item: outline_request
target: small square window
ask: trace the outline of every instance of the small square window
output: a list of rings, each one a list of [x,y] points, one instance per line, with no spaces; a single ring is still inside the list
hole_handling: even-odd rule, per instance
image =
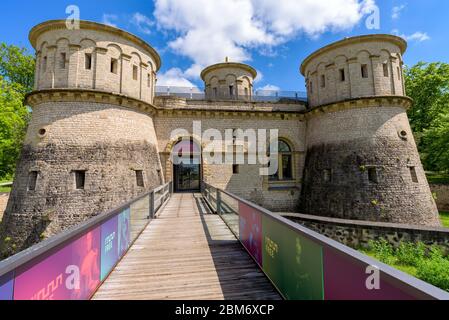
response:
[[[388,65],[389,64],[385,63],[383,65],[383,71],[384,77],[389,77],[389,70]]]
[[[339,71],[340,75],[340,81],[343,82],[346,80],[345,77],[345,71],[344,69],[340,69]]]
[[[240,170],[239,166],[240,165],[233,165],[233,174],[239,174],[239,168]]]
[[[88,53],[86,53],[85,56],[85,69],[87,70],[91,70],[92,68],[92,54]]]
[[[76,190],[83,190],[85,189],[85,185],[86,171],[78,170],[79,171],[74,171],[75,185]]]
[[[133,80],[138,80],[138,68],[135,64],[133,67]]]
[[[361,64],[361,72],[362,78],[368,78],[368,66],[367,64],[363,64],[362,66]]]
[[[378,183],[379,181],[378,177],[378,173],[377,168],[373,167],[369,168],[368,169],[368,176],[369,182],[374,183]]]
[[[135,171],[136,175],[136,183],[138,187],[142,187],[146,186],[144,184],[144,180],[143,171],[141,170],[137,170]]]
[[[31,191],[35,191],[37,186],[38,171],[31,171],[29,175],[28,184],[28,190]]]
[[[410,172],[412,180],[413,183],[417,183],[419,182],[417,174],[416,167],[410,167]]]
[[[114,74],[117,74],[118,72],[118,60],[113,58],[111,60],[110,72]]]
[[[61,53],[60,58],[60,67],[61,69],[65,69],[66,67],[66,62],[67,56],[66,58],[66,53]]]

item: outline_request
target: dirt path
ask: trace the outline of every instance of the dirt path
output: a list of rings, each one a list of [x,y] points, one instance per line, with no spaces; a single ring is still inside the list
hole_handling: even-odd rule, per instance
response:
[[[6,209],[7,204],[9,196],[9,194],[1,193],[0,196],[0,222],[2,219],[4,210]]]

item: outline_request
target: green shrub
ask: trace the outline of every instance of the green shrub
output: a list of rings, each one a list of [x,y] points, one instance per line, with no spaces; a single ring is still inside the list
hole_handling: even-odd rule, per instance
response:
[[[426,248],[425,244],[420,242],[416,244],[414,243],[408,243],[402,242],[396,252],[396,256],[398,260],[398,263],[404,265],[408,265],[416,267],[421,260],[425,258]]]
[[[423,259],[418,263],[417,272],[417,277],[426,282],[427,282],[444,290],[449,291],[449,260],[437,255],[432,258],[428,259]]]
[[[394,264],[395,260],[394,253],[394,249],[392,245],[388,243],[389,242],[384,239],[382,239],[378,241],[371,241],[369,242],[369,246],[372,251],[377,259],[378,259],[382,262],[388,264]]]

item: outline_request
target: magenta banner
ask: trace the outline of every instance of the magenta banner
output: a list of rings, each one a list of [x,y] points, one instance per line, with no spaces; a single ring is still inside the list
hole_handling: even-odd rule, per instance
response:
[[[240,239],[243,244],[260,266],[262,266],[262,218],[261,213],[247,205],[239,201],[239,229]]]
[[[72,243],[66,246],[55,253],[38,262],[33,261],[18,270],[15,281],[14,292],[14,300],[85,300],[90,298],[100,283],[100,229],[96,228]]]
[[[361,264],[363,263],[328,248],[324,248],[324,278],[325,300],[411,300],[416,298],[404,292],[395,285],[391,284],[379,273],[378,286],[376,289],[376,274],[373,274],[372,269],[368,269],[369,265]]]
[[[14,286],[13,271],[9,273],[0,277],[0,301],[11,300],[13,299],[13,290]]]

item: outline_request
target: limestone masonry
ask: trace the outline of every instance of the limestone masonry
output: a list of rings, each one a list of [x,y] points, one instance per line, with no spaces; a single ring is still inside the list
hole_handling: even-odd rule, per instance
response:
[[[202,161],[197,178],[243,197],[273,211],[301,213],[328,217],[432,226],[439,226],[438,212],[422,167],[406,112],[412,102],[405,94],[402,70],[406,41],[392,35],[370,35],[346,39],[323,48],[309,56],[301,66],[301,73],[306,77],[308,102],[297,99],[256,100],[253,96],[253,83],[258,73],[248,65],[228,61],[208,67],[201,74],[205,87],[205,99],[187,99],[176,95],[155,96],[156,80],[161,61],[157,52],[145,42],[128,32],[97,23],[82,21],[80,30],[68,30],[64,21],[48,21],[31,29],[30,39],[37,56],[35,90],[27,96],[27,103],[34,109],[19,163],[13,188],[0,230],[0,249],[5,253],[20,251],[45,238],[119,205],[168,181],[179,183],[179,168],[172,163],[170,155],[183,136],[172,136],[173,131],[180,128],[186,129],[194,144],[200,138],[193,135],[192,121],[201,121],[202,130],[217,129],[224,135],[225,129],[279,129],[280,168],[277,174],[269,177],[259,175],[260,165],[212,164]],[[243,152],[234,149],[221,152]]]

